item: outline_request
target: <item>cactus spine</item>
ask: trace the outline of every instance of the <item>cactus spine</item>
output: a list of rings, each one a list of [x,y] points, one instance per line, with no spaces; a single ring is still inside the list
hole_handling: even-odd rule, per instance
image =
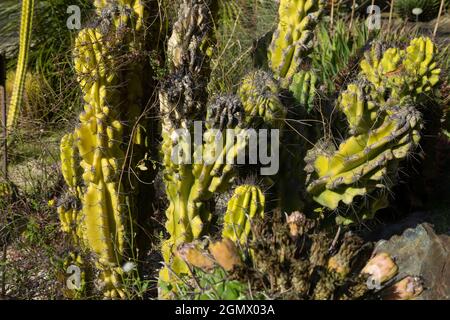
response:
[[[430,40],[425,38],[418,38],[411,41],[410,45],[405,51],[394,48],[389,49],[383,54],[377,45],[367,55],[366,60],[362,61],[360,79],[351,85],[340,95],[337,105],[339,110],[346,114],[350,137],[339,145],[338,151],[331,143],[322,141],[308,152],[306,171],[310,174],[307,189],[318,203],[332,210],[337,209],[340,202],[349,205],[353,203],[356,196],[366,196],[366,212],[363,217],[370,217],[379,209],[387,206],[386,191],[395,181],[399,163],[415,150],[420,140],[420,131],[422,127],[422,116],[415,106],[422,93],[429,92],[439,79],[439,70],[433,62],[434,47]]]
[[[21,15],[20,38],[19,53],[14,84],[11,100],[8,113],[7,124],[6,124],[8,132],[11,131],[16,124],[18,119],[23,98],[23,94],[26,77],[26,73],[29,50],[31,40],[32,24],[34,9],[34,0],[23,0],[22,3]]]
[[[264,218],[264,213],[265,197],[261,190],[257,186],[249,185],[241,185],[236,188],[232,197],[228,203],[227,210],[224,217],[224,223],[222,233],[222,237],[228,238],[236,242],[243,244],[247,243],[247,240],[251,231],[251,224],[253,219],[260,218],[260,219]]]
[[[280,81],[282,88],[288,88],[294,75],[300,71],[301,67],[311,50],[313,45],[313,29],[316,25],[322,11],[323,1],[319,0],[281,0],[279,7],[279,21],[278,26],[273,36],[272,42],[268,52],[269,64],[275,76]]]

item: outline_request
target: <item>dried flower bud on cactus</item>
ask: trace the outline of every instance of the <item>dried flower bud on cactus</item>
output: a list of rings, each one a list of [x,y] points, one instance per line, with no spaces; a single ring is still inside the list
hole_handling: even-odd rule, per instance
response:
[[[389,254],[382,252],[377,254],[372,258],[368,262],[361,272],[362,274],[366,274],[370,276],[372,280],[380,284],[381,284],[393,278],[397,274],[398,270],[397,266]]]
[[[420,295],[424,290],[423,286],[422,281],[419,277],[408,276],[386,289],[386,291],[382,293],[382,298],[386,300],[408,300],[413,299]]]
[[[242,264],[242,261],[237,248],[234,242],[226,237],[221,240],[214,243],[210,243],[209,250],[218,264],[227,271],[231,271],[233,268]]]

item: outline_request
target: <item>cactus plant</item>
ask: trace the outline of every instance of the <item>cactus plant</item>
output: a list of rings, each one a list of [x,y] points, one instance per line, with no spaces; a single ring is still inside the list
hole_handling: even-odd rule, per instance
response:
[[[183,243],[190,242],[198,238],[206,229],[211,217],[208,203],[214,192],[228,184],[231,178],[229,174],[232,166],[223,164],[224,156],[228,153],[235,153],[239,148],[228,141],[222,155],[213,155],[214,160],[207,164],[205,162],[195,163],[183,159],[187,156],[191,159],[209,145],[215,147],[215,137],[211,136],[199,150],[191,150],[189,136],[193,129],[193,121],[201,119],[205,109],[207,100],[206,86],[210,71],[209,62],[212,40],[212,17],[217,9],[217,1],[206,2],[194,0],[186,0],[181,3],[179,10],[179,17],[174,26],[168,45],[169,68],[171,72],[167,78],[159,94],[160,104],[160,111],[163,116],[162,131],[163,142],[161,148],[164,170],[164,180],[166,192],[169,202],[169,206],[166,211],[166,229],[171,237],[162,243],[162,253],[165,263],[165,267],[161,269],[159,276],[160,283],[166,283],[170,285],[177,281],[178,274],[188,273],[188,268],[185,262],[175,254],[178,246]],[[171,292],[160,292],[160,296],[166,297]],[[182,135],[178,130],[179,128],[185,128]],[[179,157],[177,162],[174,157]]]
[[[20,46],[13,90],[11,100],[9,107],[7,122],[6,126],[8,131],[11,131],[16,124],[18,119],[23,98],[23,92],[25,84],[28,56],[31,39],[32,22],[34,10],[34,0],[24,0],[22,3],[21,19],[20,34]]]
[[[411,41],[410,46],[404,51],[393,48],[387,50],[382,54],[379,47],[374,47],[368,54],[369,58],[361,62],[360,80],[352,84],[340,95],[337,106],[346,116],[351,136],[340,144],[337,151],[331,143],[322,141],[308,152],[306,171],[310,174],[307,189],[318,203],[332,210],[336,210],[341,202],[351,206],[358,195],[366,198],[366,217],[370,217],[375,211],[386,206],[386,193],[394,182],[399,163],[414,151],[419,143],[422,124],[422,114],[414,107],[423,92],[430,92],[439,79],[439,70],[433,60],[434,47],[429,39],[419,38]]]
[[[286,109],[281,102],[278,95],[280,90],[278,84],[270,75],[263,71],[258,70],[249,74],[243,79],[242,84],[239,89],[239,95],[246,115],[245,119],[248,124],[253,126],[257,126],[264,123],[273,128],[278,128],[282,127],[284,119],[287,113]]]
[[[292,82],[289,89],[292,93],[294,97],[302,108],[306,109],[309,113],[313,110],[314,106],[314,100],[318,86],[318,78],[316,74],[311,70],[307,71],[302,70],[294,75]]]
[[[281,0],[279,7],[279,19],[278,26],[273,36],[272,42],[268,52],[269,62],[270,67],[283,88],[288,88],[294,74],[300,71],[302,64],[309,53],[311,52],[313,44],[313,29],[317,23],[324,3],[322,0]]]
[[[227,210],[224,217],[224,224],[222,232],[222,237],[228,238],[239,243],[246,244],[251,230],[251,223],[254,218],[264,218],[264,210],[265,198],[263,193],[258,187],[250,185],[241,185],[236,188],[232,197],[228,203]]]
[[[82,29],[75,40],[75,69],[84,95],[85,107],[79,118],[79,123],[73,133],[64,136],[61,142],[62,171],[69,189],[71,200],[58,207],[63,230],[73,232],[75,239],[81,238],[83,243],[96,255],[96,265],[100,271],[106,298],[125,298],[126,293],[120,282],[123,274],[121,264],[128,249],[127,241],[131,241],[135,234],[130,234],[126,226],[132,226],[139,211],[137,195],[137,188],[131,185],[133,180],[122,177],[124,167],[136,163],[131,157],[137,158],[139,150],[145,148],[145,124],[141,123],[137,124],[134,129],[123,123],[135,123],[143,109],[143,86],[144,70],[137,64],[122,59],[135,50],[143,50],[144,23],[147,16],[146,7],[141,0],[118,0],[114,2],[97,1],[94,3],[98,15],[105,18],[97,27]],[[133,154],[126,153],[124,145],[129,138],[135,150]],[[78,200],[82,205],[72,205]],[[125,81],[125,86],[120,85]]]

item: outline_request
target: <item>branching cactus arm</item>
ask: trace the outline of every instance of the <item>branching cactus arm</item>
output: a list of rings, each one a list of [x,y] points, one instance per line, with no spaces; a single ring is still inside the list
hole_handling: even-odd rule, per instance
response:
[[[264,219],[264,213],[265,197],[259,187],[251,185],[241,185],[236,188],[233,195],[228,204],[224,219],[224,224],[222,232],[222,236],[242,244],[246,243],[251,231],[251,224],[253,219]]]
[[[306,171],[310,174],[307,189],[318,203],[332,210],[337,209],[341,201],[346,205],[352,205],[356,196],[366,198],[366,213],[366,217],[371,217],[377,210],[386,206],[388,189],[395,183],[399,162],[413,153],[419,144],[422,125],[422,116],[415,106],[422,97],[422,93],[431,91],[438,81],[439,70],[433,62],[435,49],[430,39],[418,38],[411,41],[410,46],[405,50],[390,48],[383,53],[379,45],[374,46],[366,55],[366,59],[361,62],[360,81],[349,85],[338,100],[338,109],[346,115],[351,136],[340,144],[337,151],[331,143],[320,142],[308,154]]]
[[[324,1],[320,0],[281,0],[279,7],[279,21],[278,26],[274,34],[268,55],[269,59],[269,64],[276,77],[280,81],[283,88],[289,87],[292,78],[296,73],[300,71],[302,63],[304,63],[313,46],[313,29],[316,25],[321,14]]]

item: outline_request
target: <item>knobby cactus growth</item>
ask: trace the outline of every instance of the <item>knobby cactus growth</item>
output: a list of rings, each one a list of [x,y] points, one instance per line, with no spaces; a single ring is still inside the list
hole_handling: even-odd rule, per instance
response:
[[[126,291],[120,284],[123,273],[121,266],[129,249],[129,243],[133,243],[135,234],[131,231],[141,208],[138,199],[138,189],[132,184],[135,179],[124,175],[124,169],[135,164],[140,151],[146,147],[145,123],[141,122],[132,128],[145,107],[143,83],[145,68],[140,67],[139,60],[133,61],[126,57],[144,50],[145,24],[148,9],[155,9],[152,2],[118,0],[113,2],[107,1],[95,1],[95,7],[98,15],[104,18],[97,27],[83,29],[76,38],[74,52],[75,68],[80,86],[83,91],[85,104],[74,132],[66,135],[61,141],[61,158],[63,174],[69,189],[58,209],[64,231],[70,231],[76,239],[81,241],[96,257],[96,264],[101,273],[105,296],[112,298],[126,298]],[[130,143],[133,151],[129,153],[127,147]]]
[[[269,57],[269,64],[274,73],[275,77],[279,80],[283,88],[287,88],[292,80],[293,76],[301,70],[302,65],[307,66],[308,62],[307,58],[312,49],[314,35],[313,31],[321,14],[324,3],[322,0],[299,0],[295,1],[289,0],[281,0],[279,7],[279,21],[278,26],[273,36],[272,42],[268,51]]]
[[[332,210],[336,210],[341,202],[347,205],[353,204],[356,196],[362,197],[364,201],[361,218],[370,218],[379,209],[387,206],[387,194],[395,182],[400,161],[406,158],[415,151],[420,140],[420,131],[422,127],[422,116],[417,107],[424,94],[431,94],[439,79],[439,72],[434,61],[435,47],[429,38],[417,38],[404,50],[391,48],[382,53],[380,46],[375,46],[361,63],[361,72],[356,82],[349,85],[339,98],[337,104],[338,109],[346,115],[350,137],[340,144],[337,150],[331,142],[322,140],[308,152],[306,170],[309,174],[307,189],[318,203]],[[353,222],[354,216],[349,220],[339,216],[339,222]]]

